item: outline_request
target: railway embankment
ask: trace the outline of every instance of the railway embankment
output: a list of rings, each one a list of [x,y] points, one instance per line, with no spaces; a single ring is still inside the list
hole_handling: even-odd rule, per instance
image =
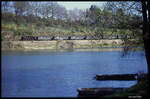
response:
[[[123,41],[119,39],[108,40],[104,39],[106,40],[61,40],[45,41],[3,41],[1,42],[2,46],[1,45],[3,51],[4,50],[49,50],[64,49],[68,49],[85,48],[89,48],[106,47],[117,47],[122,45]]]

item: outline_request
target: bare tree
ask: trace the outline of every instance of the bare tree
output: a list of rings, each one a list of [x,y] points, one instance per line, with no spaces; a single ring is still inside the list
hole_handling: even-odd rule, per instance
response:
[[[68,16],[69,20],[74,22],[79,20],[79,9],[75,8],[73,10],[69,10],[68,12]]]
[[[55,13],[56,20],[57,19],[63,20],[66,19],[67,15],[67,11],[65,7],[59,5],[60,6],[57,6]]]
[[[8,12],[9,11],[10,3],[11,2],[3,1],[2,4],[2,12]]]
[[[28,2],[22,2],[18,1],[20,2],[16,1],[18,2],[13,2],[15,12],[16,18],[16,24],[20,23],[19,22],[22,18],[23,17],[19,17],[25,15],[27,10],[28,4]]]

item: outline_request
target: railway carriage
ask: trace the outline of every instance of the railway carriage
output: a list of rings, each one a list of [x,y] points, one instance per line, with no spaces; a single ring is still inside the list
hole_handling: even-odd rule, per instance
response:
[[[54,37],[54,40],[68,40],[68,37],[66,36],[58,36]]]
[[[86,38],[86,36],[71,36],[71,40],[85,40]]]
[[[29,40],[27,41],[34,40],[38,40],[38,37],[34,36],[23,36],[22,35],[21,40]]]
[[[38,40],[42,41],[46,41],[54,39],[52,38],[54,37],[42,36],[37,38],[39,39]]]
[[[23,42],[24,40],[27,41],[35,40],[39,41],[43,41],[58,40],[93,40],[108,39],[121,39],[125,38],[130,39],[132,38],[131,35],[104,35],[100,37],[94,36],[38,36],[40,37],[34,36],[22,36],[21,39]]]

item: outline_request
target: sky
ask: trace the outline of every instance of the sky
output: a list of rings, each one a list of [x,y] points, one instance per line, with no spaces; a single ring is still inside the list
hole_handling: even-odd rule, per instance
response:
[[[104,2],[91,2],[85,1],[87,2],[56,2],[61,5],[62,5],[68,10],[73,10],[75,8],[82,9],[82,10],[87,8],[91,8],[89,7],[94,4],[95,5],[97,5],[102,6]]]

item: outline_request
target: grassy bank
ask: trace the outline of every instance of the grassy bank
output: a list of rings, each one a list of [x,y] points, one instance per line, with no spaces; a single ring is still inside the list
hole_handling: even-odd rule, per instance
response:
[[[54,26],[38,26],[34,24],[25,24],[21,23],[17,25],[18,24],[12,23],[10,23],[2,22],[2,36],[1,40],[4,41],[10,40],[13,41],[19,41],[21,37],[21,36],[25,35],[23,36],[56,36],[60,35],[65,36],[77,36],[90,35],[97,36],[103,34],[109,35],[113,35],[120,34],[120,35],[125,34],[131,34],[132,36],[132,32],[127,29],[115,29],[115,32],[114,29],[110,28],[106,28],[104,31],[103,28],[99,29],[99,27],[89,28],[84,27],[80,26],[76,27],[71,27],[69,26],[65,27],[60,25]],[[103,33],[102,31],[103,29]]]
[[[120,98],[121,97],[136,98],[141,98],[149,96],[148,89],[149,85],[148,84],[148,77],[145,78],[147,79],[143,79],[139,81],[136,85],[132,86],[132,87],[120,92],[117,92],[111,95],[105,96],[107,98],[112,98],[116,97]]]

